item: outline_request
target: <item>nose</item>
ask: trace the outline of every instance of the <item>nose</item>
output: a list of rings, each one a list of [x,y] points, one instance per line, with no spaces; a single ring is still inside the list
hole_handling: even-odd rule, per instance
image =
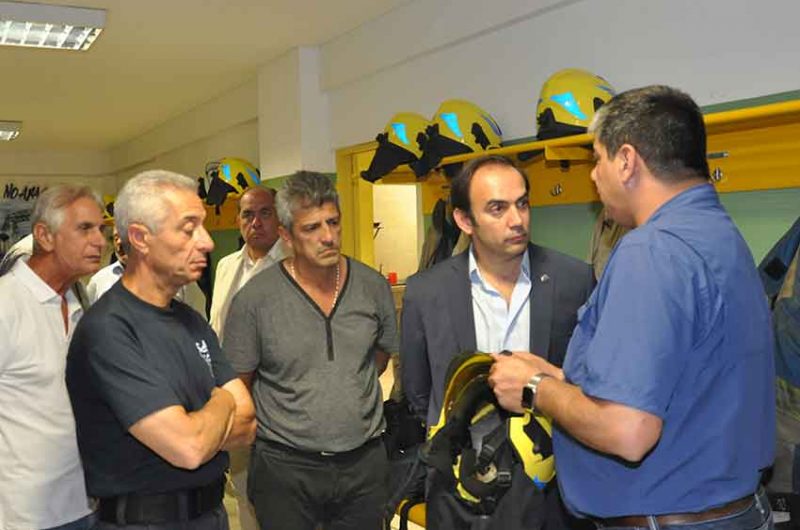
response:
[[[198,229],[198,242],[197,249],[205,253],[213,251],[215,245],[208,231],[201,225]]]
[[[106,238],[103,232],[103,227],[100,225],[94,233],[94,237],[92,243],[96,246],[102,251],[105,247],[107,243]]]
[[[514,227],[522,224],[523,215],[519,208],[515,206],[508,209],[509,213],[508,221],[510,226]]]
[[[595,165],[592,169],[590,173],[590,177],[593,182],[596,182],[596,176],[597,166]]]
[[[323,223],[322,234],[322,242],[325,244],[332,244],[334,237],[334,230],[331,226],[326,223]]]

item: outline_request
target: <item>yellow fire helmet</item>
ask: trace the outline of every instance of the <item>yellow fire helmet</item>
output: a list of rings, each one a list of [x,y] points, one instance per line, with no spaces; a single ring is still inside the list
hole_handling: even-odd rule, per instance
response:
[[[205,171],[210,184],[207,193],[206,200],[207,204],[219,207],[225,200],[229,194],[240,194],[249,187],[260,185],[261,181],[258,169],[249,162],[243,159],[231,157],[227,157],[220,160],[209,162],[206,166]]]
[[[105,194],[107,195],[103,195],[103,202],[104,206],[103,217],[103,224],[109,226],[114,225],[114,208],[115,196],[109,195]]]
[[[491,510],[510,486],[513,466],[521,464],[527,476],[538,489],[545,489],[555,476],[555,465],[552,447],[552,428],[550,419],[539,414],[512,415],[500,407],[487,381],[493,358],[488,354],[467,352],[453,359],[449,365],[442,408],[438,423],[430,429],[429,438],[422,451],[423,460],[436,470],[455,479],[455,494],[466,501],[480,506],[482,511]]]
[[[500,148],[502,139],[502,132],[498,124],[490,114],[471,102],[463,100],[453,99],[442,103],[434,116],[433,123],[427,130],[428,139],[420,167],[425,173],[437,166],[443,157]]]
[[[385,128],[376,138],[379,145],[368,169],[362,172],[362,177],[369,182],[375,182],[402,164],[409,164],[416,173],[417,168],[415,163],[419,161],[427,140],[426,130],[431,122],[419,113],[402,112],[394,115]]]
[[[542,86],[537,106],[537,136],[540,140],[585,133],[596,111],[615,95],[615,90],[605,79],[585,70],[572,68],[561,70],[551,75]]]

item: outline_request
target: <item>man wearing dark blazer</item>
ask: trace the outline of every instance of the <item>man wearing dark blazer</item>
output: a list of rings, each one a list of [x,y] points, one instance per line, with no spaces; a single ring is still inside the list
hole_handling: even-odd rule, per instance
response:
[[[457,225],[473,240],[468,250],[408,279],[402,310],[400,357],[403,389],[415,413],[432,427],[438,420],[443,397],[447,366],[453,357],[464,351],[482,351],[493,354],[503,350],[531,352],[561,366],[577,317],[577,311],[591,293],[594,283],[592,268],[578,259],[529,243],[529,184],[526,176],[505,157],[490,155],[469,162],[451,184],[451,200]],[[559,514],[548,514],[548,530],[566,526],[565,519]],[[554,498],[557,507],[552,509],[564,513],[558,499]]]

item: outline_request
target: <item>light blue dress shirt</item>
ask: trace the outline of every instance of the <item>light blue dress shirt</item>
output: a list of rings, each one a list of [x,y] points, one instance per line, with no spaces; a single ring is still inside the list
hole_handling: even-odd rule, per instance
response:
[[[530,351],[530,294],[531,286],[529,257],[526,249],[522,259],[519,276],[513,290],[509,305],[497,290],[482,278],[474,253],[474,249],[471,245],[469,257],[469,274],[472,298],[476,343],[478,351],[489,353],[496,353],[503,350],[516,351]]]

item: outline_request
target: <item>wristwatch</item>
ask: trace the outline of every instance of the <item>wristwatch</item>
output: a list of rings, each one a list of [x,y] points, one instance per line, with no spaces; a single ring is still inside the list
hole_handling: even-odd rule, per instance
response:
[[[522,396],[521,405],[524,410],[531,413],[535,412],[535,403],[537,390],[539,385],[544,378],[551,377],[550,375],[542,372],[533,376],[522,390]]]

